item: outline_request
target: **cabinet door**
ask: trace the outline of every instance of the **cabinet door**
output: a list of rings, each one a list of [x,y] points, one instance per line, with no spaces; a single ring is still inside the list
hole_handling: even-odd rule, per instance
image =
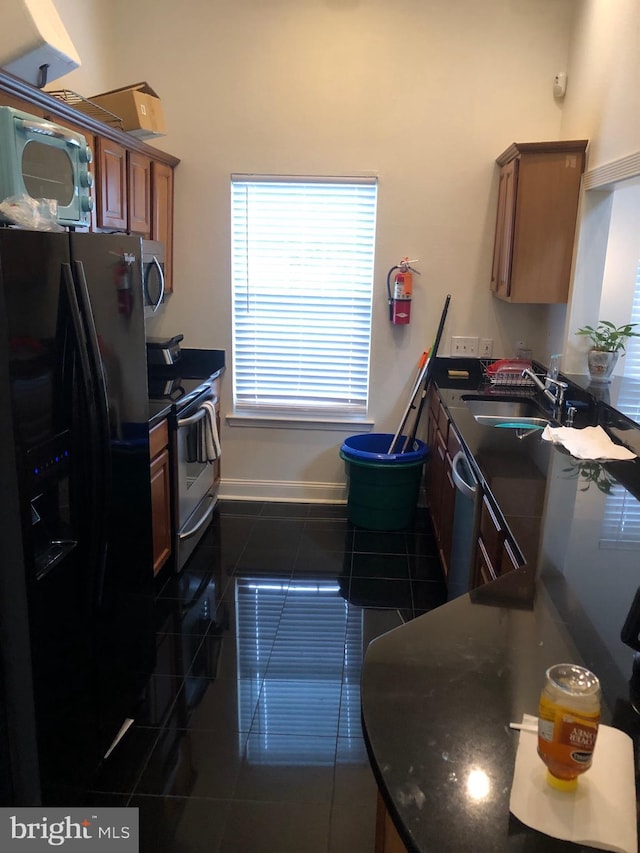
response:
[[[152,461],[150,468],[152,508],[153,569],[154,575],[158,573],[171,554],[171,516],[170,493],[170,470],[168,449],[164,448]]]
[[[497,575],[495,568],[492,563],[490,558],[486,551],[482,538],[479,538],[477,542],[477,548],[475,561],[474,584],[474,589],[496,579]]]
[[[152,204],[151,233],[152,239],[162,241],[165,247],[165,292],[169,293],[173,291],[173,201],[174,179],[173,168],[163,163],[152,161],[151,166],[152,188]]]
[[[491,288],[497,295],[508,296],[510,292],[511,270],[513,251],[513,242],[518,166],[519,160],[515,159],[501,168],[499,182],[498,209],[495,236],[491,283]]]
[[[102,137],[97,137],[97,152],[96,162],[97,182],[97,199],[96,222],[97,227],[125,231],[127,227],[127,152],[123,146]]]
[[[502,546],[500,568],[500,574],[503,575],[511,571],[516,570],[521,566],[508,540],[505,540]]]
[[[500,168],[498,203],[491,283],[492,293],[509,302],[546,304],[566,303],[568,296],[575,231],[582,176],[585,163],[586,140],[535,143],[515,143],[498,158]]]
[[[128,152],[128,201],[129,231],[148,237],[151,232],[151,159],[136,152]]]

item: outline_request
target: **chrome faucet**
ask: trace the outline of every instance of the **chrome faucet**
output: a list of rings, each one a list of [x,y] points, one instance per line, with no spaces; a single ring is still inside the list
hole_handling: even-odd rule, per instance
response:
[[[542,392],[548,400],[550,400],[555,407],[561,408],[564,401],[564,395],[568,385],[566,382],[546,376],[543,382],[530,368],[525,368],[522,372],[522,377],[529,377]]]

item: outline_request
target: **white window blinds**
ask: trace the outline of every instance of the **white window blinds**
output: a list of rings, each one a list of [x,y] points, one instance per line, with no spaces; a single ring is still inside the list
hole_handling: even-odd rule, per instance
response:
[[[633,337],[629,339],[624,360],[624,375],[633,378],[640,379],[640,338]],[[636,276],[632,312],[629,322],[634,323],[639,325],[632,331],[640,332],[640,260],[636,269]]]
[[[613,484],[607,496],[600,542],[600,548],[640,550],[640,503],[619,484]],[[635,421],[640,421],[640,382],[634,383],[627,382],[623,384],[615,407]],[[640,381],[640,338],[630,338],[624,358],[624,377]],[[640,261],[636,269],[636,277],[632,312],[630,322],[639,324],[635,331],[640,331]]]
[[[234,404],[236,409],[297,413],[312,412],[354,414],[367,411],[377,188],[376,179],[300,179],[233,175],[231,187],[232,213],[232,253]]]

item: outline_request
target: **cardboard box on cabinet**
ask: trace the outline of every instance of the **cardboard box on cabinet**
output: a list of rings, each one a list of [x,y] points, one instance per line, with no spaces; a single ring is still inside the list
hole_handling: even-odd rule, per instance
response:
[[[150,138],[166,135],[166,128],[162,104],[154,90],[145,82],[142,82],[93,96],[89,99],[122,119],[124,130],[139,138]]]

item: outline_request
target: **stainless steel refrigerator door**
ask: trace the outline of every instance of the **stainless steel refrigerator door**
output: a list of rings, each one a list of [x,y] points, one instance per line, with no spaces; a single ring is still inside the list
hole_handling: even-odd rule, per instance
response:
[[[141,239],[126,235],[76,234],[70,236],[75,278],[84,277],[91,305],[105,382],[109,416],[109,434],[111,467],[110,498],[107,523],[109,544],[97,626],[100,679],[100,708],[104,751],[108,748],[125,718],[133,715],[133,709],[155,660],[155,642],[153,626],[153,567],[147,371],[142,284]]]

